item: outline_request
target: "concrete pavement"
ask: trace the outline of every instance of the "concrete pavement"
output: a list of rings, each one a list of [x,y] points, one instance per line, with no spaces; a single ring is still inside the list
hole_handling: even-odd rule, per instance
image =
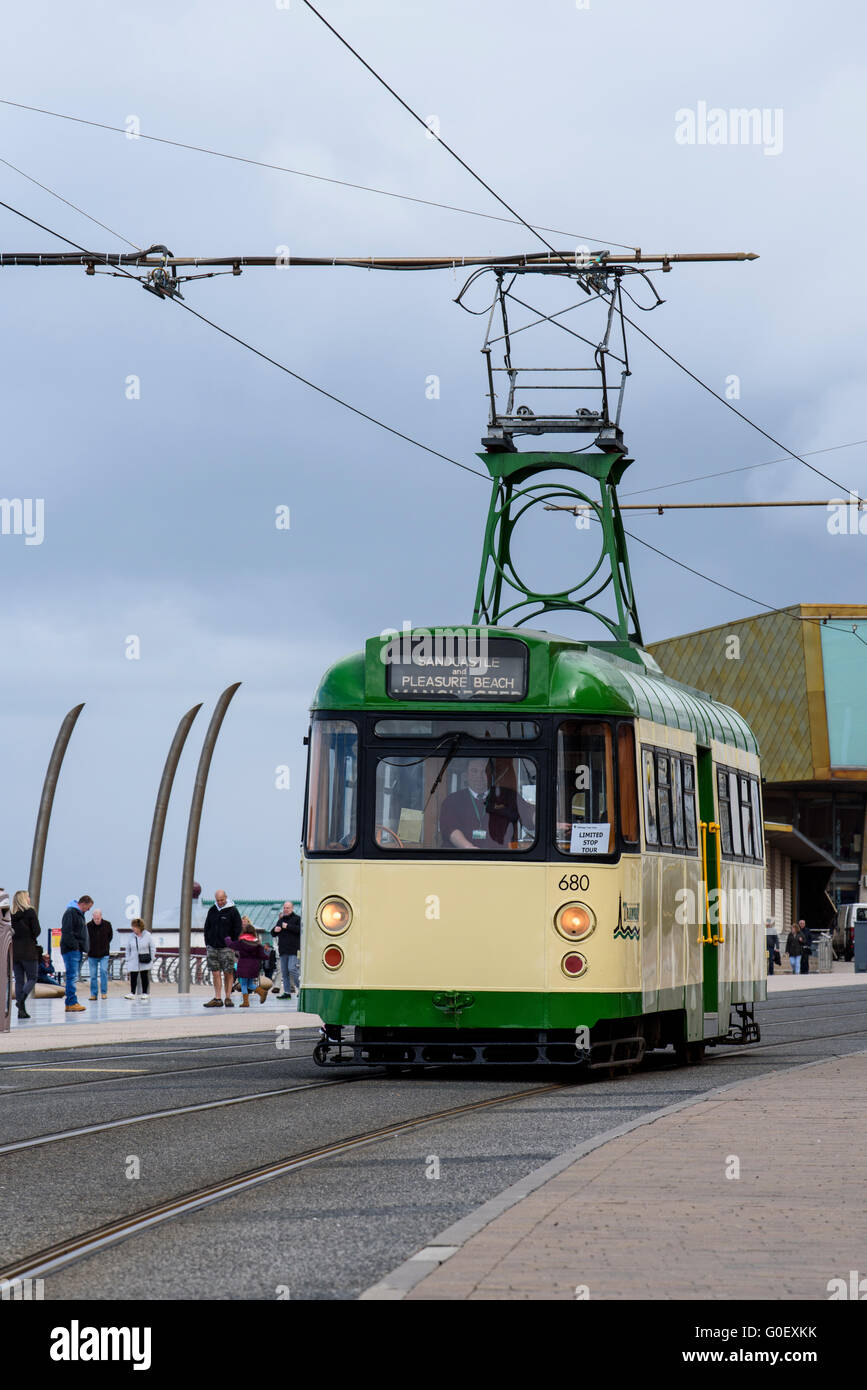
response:
[[[852,1284],[851,1271],[867,1273],[867,1210],[861,1197],[863,1154],[867,1145],[867,1051],[731,1086],[672,1108],[649,1123],[639,1119],[613,1138],[602,1136],[577,1161],[559,1158],[450,1229],[363,1296],[368,1299],[459,1300],[788,1300],[825,1300]]]

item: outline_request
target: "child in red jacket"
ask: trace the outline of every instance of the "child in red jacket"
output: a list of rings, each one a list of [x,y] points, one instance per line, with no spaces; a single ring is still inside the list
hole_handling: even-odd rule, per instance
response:
[[[253,992],[257,993],[263,1005],[268,995],[270,987],[260,986],[259,979],[262,960],[268,959],[268,950],[260,944],[258,936],[249,918],[245,916],[242,920],[242,930],[237,940],[229,937],[225,938],[226,945],[234,948],[238,955],[238,968],[237,972],[242,994],[241,1008],[249,1008],[249,995]]]

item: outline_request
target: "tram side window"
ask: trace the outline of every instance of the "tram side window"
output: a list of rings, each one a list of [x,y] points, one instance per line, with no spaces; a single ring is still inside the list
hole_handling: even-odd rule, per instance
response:
[[[679,757],[671,757],[672,783],[671,787],[673,820],[673,837],[675,847],[683,849],[685,844],[682,775],[682,766]]]
[[[311,852],[326,852],[345,853],[354,848],[357,838],[357,795],[358,731],[354,722],[347,720],[314,720],[311,732],[308,795],[307,850]]]
[[[753,828],[755,857],[764,860],[764,848],[759,791],[759,785],[756,779],[750,778],[750,786],[753,814]]]
[[[695,851],[697,842],[695,765],[691,757],[670,751],[642,748],[642,775],[643,779],[647,845],[671,852],[689,853]]]
[[[625,843],[634,844],[639,843],[639,822],[634,727],[629,724],[619,724],[617,731],[618,766],[621,835]]]
[[[731,818],[731,812],[729,801],[728,779],[725,770],[717,769],[717,785],[719,809],[719,819],[721,834],[721,847],[723,852],[729,855],[733,853]]]
[[[749,778],[740,776],[740,794],[743,837],[743,851],[746,857],[758,857],[757,846],[753,838],[752,812],[750,796]]]
[[[642,749],[642,765],[644,796],[646,841],[648,845],[658,845],[659,841],[658,826],[656,810],[656,787],[654,754],[652,750]]]
[[[747,859],[760,863],[764,860],[763,838],[758,778],[751,775],[740,774],[730,769],[718,768],[716,772],[721,846],[722,854],[728,858]]]
[[[685,831],[687,848],[693,850],[697,849],[697,837],[695,795],[695,774],[694,765],[691,758],[683,760],[683,794]]]
[[[740,813],[737,774],[730,771],[728,775],[730,813],[733,850],[734,855],[739,857],[744,854]]]
[[[613,792],[614,786],[612,730],[608,724],[577,721],[560,723],[557,736],[556,841],[558,851],[566,854],[603,855],[614,852],[613,819]]]
[[[660,841],[662,846],[670,847],[672,843],[672,826],[669,779],[670,775],[668,754],[657,754],[657,779],[658,801],[658,814]]]

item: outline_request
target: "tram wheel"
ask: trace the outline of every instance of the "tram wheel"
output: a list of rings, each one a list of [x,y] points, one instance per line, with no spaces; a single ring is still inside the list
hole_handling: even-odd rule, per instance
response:
[[[327,1045],[319,1041],[315,1046],[313,1050],[312,1057],[315,1064],[323,1067],[327,1065]]]
[[[705,1043],[700,1041],[686,1042],[677,1044],[675,1048],[675,1055],[679,1065],[694,1065],[702,1062],[705,1055]]]

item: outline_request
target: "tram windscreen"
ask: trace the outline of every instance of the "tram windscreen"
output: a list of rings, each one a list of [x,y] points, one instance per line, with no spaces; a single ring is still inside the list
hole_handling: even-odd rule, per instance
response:
[[[613,823],[613,757],[611,728],[608,724],[580,721],[568,721],[560,724],[557,735],[556,842],[561,853],[581,855],[605,855],[614,852]]]
[[[354,848],[357,838],[357,796],[358,730],[354,722],[344,719],[314,721],[311,732],[308,793],[307,848],[310,852],[346,852]]]
[[[519,757],[450,756],[447,749],[432,756],[393,755],[380,758],[376,767],[375,839],[383,849],[397,851],[524,852],[532,848],[536,839],[535,818],[537,767],[534,759]]]

